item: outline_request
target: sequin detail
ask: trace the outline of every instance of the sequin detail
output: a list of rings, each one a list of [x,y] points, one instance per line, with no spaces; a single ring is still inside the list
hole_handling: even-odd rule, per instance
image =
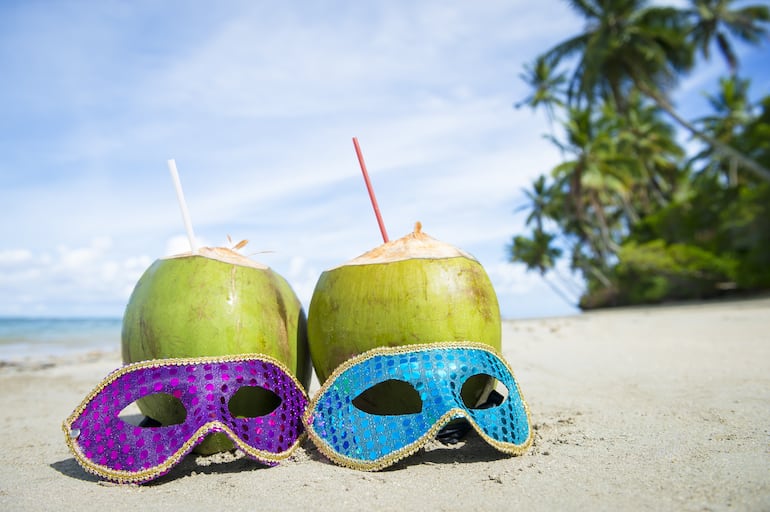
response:
[[[440,429],[453,419],[465,417],[482,437],[491,445],[504,453],[519,454],[528,448],[532,441],[528,409],[511,369],[502,357],[485,345],[469,342],[440,343],[375,349],[345,362],[327,380],[311,402],[303,418],[308,435],[323,453],[336,463],[360,470],[380,470],[413,453],[435,436]],[[367,413],[353,406],[353,399],[370,387],[391,379],[406,381],[417,390],[422,401],[422,410],[417,414],[377,415]],[[508,396],[501,405],[487,409],[466,408],[460,394],[462,386],[470,376],[486,374],[500,381],[508,390]]]
[[[201,358],[154,360],[128,365],[112,373],[90,393],[63,424],[66,442],[80,464],[88,471],[114,481],[140,483],[154,479],[166,473],[210,433],[223,432],[248,456],[264,464],[273,465],[288,457],[298,444],[304,430],[301,419],[308,400],[302,386],[281,363],[265,355],[245,354],[236,356]],[[183,423],[153,428],[144,428],[128,424],[119,417],[120,411],[141,397],[164,392],[179,400],[188,413]],[[281,398],[278,407],[266,415],[254,417],[234,417],[228,408],[229,400],[243,386],[265,388]]]

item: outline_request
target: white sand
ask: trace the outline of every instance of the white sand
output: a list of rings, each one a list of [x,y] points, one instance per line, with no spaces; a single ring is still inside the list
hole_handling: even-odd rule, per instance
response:
[[[0,431],[5,448],[0,453],[0,510],[154,511],[159,510],[516,510],[529,512],[560,510],[770,510],[770,299],[594,312],[574,317],[505,322],[504,349],[532,411],[535,440],[528,454],[517,458],[498,454],[475,435],[452,449],[436,443],[387,470],[368,474],[330,464],[307,442],[289,461],[270,469],[230,454],[209,457],[189,456],[167,476],[144,486],[118,486],[102,482],[80,469],[65,445],[61,422],[93,387],[120,362],[117,353],[70,360],[0,366]]]

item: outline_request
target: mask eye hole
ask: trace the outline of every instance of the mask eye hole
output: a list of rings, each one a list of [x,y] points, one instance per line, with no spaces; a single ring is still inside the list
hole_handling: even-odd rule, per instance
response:
[[[352,404],[360,410],[368,414],[385,416],[396,415],[416,414],[422,412],[422,401],[417,390],[407,382],[394,379],[390,379],[370,387],[352,400]]]
[[[279,407],[282,401],[278,395],[267,389],[256,386],[243,386],[233,394],[228,403],[228,407],[231,415],[235,417],[244,418],[253,418],[268,415]]]
[[[187,415],[187,410],[180,400],[170,394],[164,393],[155,393],[144,397],[138,400],[133,402],[122,409],[118,416],[121,421],[130,425],[151,428],[162,426],[168,426],[185,423]],[[161,410],[165,411],[163,423],[146,417],[141,413],[138,404],[142,402],[148,407],[144,407],[149,410]]]
[[[470,409],[484,409],[501,405],[507,399],[509,391],[505,385],[495,378],[487,374],[477,374],[468,378],[463,385],[461,391],[461,395],[464,405]]]

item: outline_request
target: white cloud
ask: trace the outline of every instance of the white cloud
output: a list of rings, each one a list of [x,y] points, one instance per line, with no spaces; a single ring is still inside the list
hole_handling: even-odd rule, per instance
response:
[[[145,96],[146,101],[160,108],[173,106],[237,118],[269,116],[286,118],[372,108],[371,98],[392,96],[392,84],[404,83],[397,95],[407,98],[427,86],[452,84],[450,90],[463,90],[468,79],[464,73],[472,65],[475,73],[486,76],[494,72],[479,57],[493,45],[531,48],[545,33],[535,24],[547,18],[551,31],[574,21],[569,14],[561,16],[534,10],[526,3],[488,2],[463,5],[448,5],[444,2],[373,2],[364,7],[343,4],[336,10],[315,10],[305,5],[286,4],[280,9],[270,9],[258,4],[223,23],[209,27],[210,31],[195,46],[148,79],[154,94]]]
[[[518,318],[569,315],[579,311],[572,299],[577,299],[576,295],[569,293],[569,289],[552,274],[544,277],[535,272],[526,272],[523,264],[498,263],[486,267],[495,288],[500,304],[501,313],[504,318]],[[556,286],[562,291],[562,295],[555,292],[552,286]]]
[[[290,259],[288,273],[284,276],[292,287],[307,312],[315,287],[321,272],[312,266],[308,265],[307,259],[299,256],[295,256]]]
[[[485,268],[490,278],[495,284],[495,288],[502,293],[506,293],[514,295],[525,295],[532,292],[541,286],[541,278],[538,274],[526,271],[524,265],[516,265],[501,262],[493,265],[489,265]]]
[[[57,247],[55,258],[45,253],[37,254],[27,249],[15,249],[16,253],[25,255],[22,266],[16,262],[0,261],[0,314],[43,314],[68,316],[81,314],[113,315],[124,306],[137,280],[151,262],[150,258],[142,256],[123,257],[110,250],[113,244],[109,237],[95,237],[84,247]]]
[[[32,257],[31,251],[24,249],[10,249],[6,250],[0,251],[0,266],[7,266],[20,264],[29,261]]]
[[[99,237],[91,240],[89,247],[72,248],[62,245],[57,247],[58,258],[55,261],[55,268],[65,271],[80,271],[96,263],[112,245],[112,240],[108,237]]]

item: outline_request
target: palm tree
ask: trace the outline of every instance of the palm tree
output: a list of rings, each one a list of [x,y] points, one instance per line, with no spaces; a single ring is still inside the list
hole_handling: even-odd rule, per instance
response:
[[[528,271],[537,270],[547,285],[567,303],[572,306],[576,305],[577,301],[545,277],[548,272],[555,269],[555,264],[562,252],[559,248],[552,245],[556,236],[541,230],[535,229],[532,233],[532,237],[528,238],[524,236],[515,236],[509,248],[510,261],[524,263]]]
[[[685,41],[686,29],[685,19],[675,8],[646,8],[647,0],[570,0],[570,6],[587,21],[585,31],[555,46],[542,56],[555,69],[562,61],[573,57],[578,59],[568,85],[568,103],[580,105],[585,101],[590,105],[601,99],[612,99],[621,112],[625,110],[625,98],[631,88],[644,85],[651,89],[666,92],[675,85],[680,74],[689,70],[693,65],[692,52]]]
[[[629,213],[633,208],[629,199],[633,181],[631,170],[635,164],[633,156],[620,153],[613,117],[607,115],[605,111],[593,112],[589,110],[572,108],[565,124],[565,141],[550,138],[569,157],[550,172],[555,181],[549,192],[549,215],[558,225],[563,237],[562,244],[570,249],[572,268],[580,270],[586,279],[597,282],[606,287],[610,287],[609,270],[619,248],[619,243],[627,232],[629,224]]]
[[[532,190],[523,189],[523,191],[529,203],[519,207],[514,211],[531,210],[525,222],[527,226],[534,222],[536,231],[543,231],[543,219],[548,215],[547,211],[549,207],[550,198],[545,175],[540,175],[532,184]]]
[[[728,78],[720,78],[720,90],[718,94],[707,97],[715,114],[700,119],[696,121],[704,126],[711,136],[726,143],[733,144],[753,118],[752,114],[753,108],[748,98],[749,80],[739,78],[734,75]],[[724,169],[726,164],[728,184],[735,185],[738,180],[738,165],[735,159],[731,158],[726,159],[714,154],[714,149],[709,147],[696,155],[693,160],[706,160],[708,163],[706,168]]]
[[[529,227],[534,224],[532,240],[521,238],[511,246],[512,261],[521,261],[527,264],[528,269],[537,269],[545,281],[547,272],[553,272],[562,286],[575,296],[580,296],[580,290],[576,289],[572,281],[561,274],[555,265],[555,261],[561,256],[561,249],[551,250],[550,246],[555,237],[544,232],[544,224],[546,220],[554,221],[559,217],[561,210],[557,207],[560,203],[558,199],[552,195],[553,190],[549,185],[545,175],[541,175],[532,182],[531,189],[522,189],[528,203],[517,207],[515,211],[530,210],[524,224]],[[577,300],[573,300],[569,303],[574,305]],[[549,282],[549,286],[556,288],[553,284]],[[556,292],[563,296],[562,292]],[[516,260],[512,255],[516,255]]]
[[[568,192],[569,208],[568,214],[574,217],[578,231],[592,247],[599,259],[605,261],[616,252],[621,226],[618,222],[623,212],[627,212],[631,178],[630,173],[636,161],[631,155],[625,155],[618,150],[618,138],[613,126],[614,120],[605,109],[595,113],[589,110],[570,109],[569,119],[565,126],[566,142],[562,143],[552,139],[560,148],[573,157],[556,166],[551,172],[558,186]]]
[[[545,110],[550,125],[555,121],[555,111],[554,107],[562,107],[563,103],[561,99],[563,85],[566,80],[563,74],[556,74],[555,70],[543,56],[538,56],[533,63],[524,65],[524,71],[519,75],[521,79],[531,87],[534,92],[527,97],[514,105],[517,109],[526,105],[534,109],[542,106]]]
[[[542,56],[553,69],[569,58],[577,58],[568,86],[568,103],[579,106],[583,104],[590,106],[600,99],[611,100],[622,114],[628,109],[626,98],[634,88],[651,99],[677,122],[691,133],[725,155],[734,158],[743,166],[770,182],[770,170],[730,146],[707,135],[677,113],[669,100],[669,91],[675,86],[680,75],[691,69],[694,55],[693,47],[685,37],[690,33],[686,14],[671,7],[647,7],[647,0],[571,0],[570,4],[587,22],[585,31],[555,46]]]
[[[733,137],[751,120],[753,107],[749,101],[748,92],[750,80],[734,76],[720,79],[720,91],[715,95],[708,95],[707,99],[715,115],[705,117],[700,120],[706,127],[710,131],[719,137],[726,136]]]
[[[660,109],[644,101],[639,94],[633,94],[627,99],[629,107],[624,116],[614,116],[617,125],[617,135],[620,153],[633,156],[632,169],[631,196],[638,205],[634,207],[646,215],[667,204],[680,184],[684,169],[679,165],[685,153],[676,141],[673,127],[662,120],[660,116]]]
[[[521,236],[514,237],[511,247],[511,259],[515,261],[520,261],[527,265],[528,270],[536,270],[542,274],[554,267],[556,261],[561,255],[561,249],[552,246],[555,235],[534,229],[531,239]]]
[[[758,44],[768,31],[760,23],[770,21],[770,9],[765,5],[753,5],[732,9],[733,0],[691,0],[691,8],[684,11],[691,19],[693,24],[689,36],[695,47],[699,49],[704,58],[708,60],[710,56],[710,47],[715,44],[727,63],[732,75],[737,72],[738,64],[738,59],[730,41],[730,36],[751,44]]]
[[[556,108],[564,107],[564,84],[566,80],[565,76],[556,72],[544,57],[540,56],[535,59],[534,63],[524,65],[524,71],[519,75],[522,80],[529,85],[533,92],[529,96],[513,105],[518,109],[526,105],[535,110],[542,107],[546,113],[550,135],[554,135],[554,123],[556,119]]]

